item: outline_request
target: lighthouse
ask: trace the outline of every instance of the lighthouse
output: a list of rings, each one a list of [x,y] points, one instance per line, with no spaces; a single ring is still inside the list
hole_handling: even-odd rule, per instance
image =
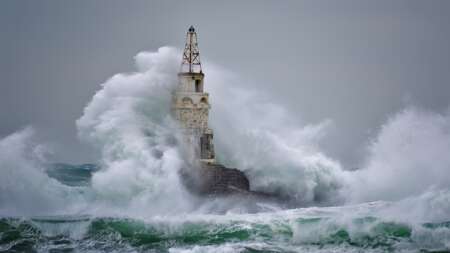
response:
[[[250,183],[245,173],[235,168],[228,168],[216,161],[213,142],[213,131],[209,128],[208,123],[209,110],[211,109],[209,94],[204,91],[204,79],[205,75],[202,69],[196,31],[194,27],[190,26],[187,32],[185,46],[182,57],[177,86],[173,93],[172,108],[173,117],[177,120],[184,144],[183,147],[187,147],[183,153],[191,155],[194,159],[191,163],[187,163],[179,170],[183,184],[192,192],[202,195],[217,195],[242,194],[259,198],[270,196],[264,193],[250,191]]]
[[[215,163],[215,155],[213,143],[213,132],[208,125],[208,119],[209,111],[211,107],[209,101],[209,94],[204,91],[204,76],[200,60],[200,56],[195,28],[192,26],[187,30],[186,41],[179,73],[178,74],[178,85],[173,95],[172,110],[174,117],[178,122],[184,137],[185,141],[192,153],[194,157],[204,163],[210,164]]]

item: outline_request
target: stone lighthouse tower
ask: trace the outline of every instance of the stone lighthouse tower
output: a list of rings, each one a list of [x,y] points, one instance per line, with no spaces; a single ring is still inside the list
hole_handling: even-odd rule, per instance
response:
[[[176,90],[173,95],[172,109],[174,117],[178,120],[186,141],[196,158],[205,163],[215,163],[215,156],[213,144],[213,132],[208,126],[208,116],[210,107],[209,100],[209,94],[204,92],[204,74],[201,67],[200,57],[197,40],[197,33],[192,25],[188,30],[186,40],[180,71],[178,74],[178,84]]]

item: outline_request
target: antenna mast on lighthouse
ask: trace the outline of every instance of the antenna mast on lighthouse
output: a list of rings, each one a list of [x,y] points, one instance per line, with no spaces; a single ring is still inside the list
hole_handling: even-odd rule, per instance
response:
[[[186,37],[186,41],[185,48],[183,53],[183,57],[180,69],[181,74],[182,73],[202,73],[202,71],[198,46],[197,39],[197,34],[194,27],[190,26],[187,33]]]

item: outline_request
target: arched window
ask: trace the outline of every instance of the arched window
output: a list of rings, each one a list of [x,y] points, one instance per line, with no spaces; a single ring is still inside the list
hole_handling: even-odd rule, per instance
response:
[[[206,97],[202,97],[200,101],[202,103],[203,103],[207,104],[208,102],[207,103],[207,98]]]
[[[189,104],[192,104],[193,103],[192,99],[188,97],[184,97],[182,100],[183,104],[187,104],[185,105]]]

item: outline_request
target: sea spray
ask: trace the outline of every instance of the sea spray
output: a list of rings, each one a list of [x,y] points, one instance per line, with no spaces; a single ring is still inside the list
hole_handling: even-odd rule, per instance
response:
[[[170,115],[171,93],[176,85],[179,60],[175,49],[164,47],[153,53],[144,52],[137,55],[136,60],[138,72],[115,75],[105,83],[85,109],[84,114],[77,122],[81,137],[91,142],[102,150],[102,171],[95,173],[92,180],[92,187],[105,199],[111,200],[119,206],[137,205],[132,210],[145,210],[148,203],[157,203],[162,212],[184,212],[198,210],[218,212],[229,210],[255,210],[254,205],[249,209],[243,201],[224,201],[228,206],[206,203],[202,205],[190,205],[194,200],[180,184],[177,173],[180,168],[189,164],[186,153],[177,139],[178,130]],[[337,193],[341,186],[341,169],[339,163],[329,158],[318,149],[316,142],[323,136],[329,121],[325,121],[317,125],[302,126],[288,117],[287,113],[282,107],[261,99],[259,94],[238,87],[235,79],[230,82],[227,71],[212,64],[208,70],[207,81],[211,84],[206,87],[211,92],[212,110],[211,120],[213,127],[217,129],[216,142],[220,162],[244,170],[251,179],[252,189],[278,194],[283,197],[291,199],[296,205],[309,205],[314,203],[329,204],[337,203],[342,199]],[[157,214],[158,210],[154,209],[150,213]],[[238,207],[232,203],[244,203]],[[261,117],[254,116],[262,111]],[[173,203],[177,203],[177,208],[173,208]]]
[[[386,123],[382,125],[378,134],[372,141],[368,149],[368,154],[365,164],[362,169],[351,173],[348,184],[349,188],[347,196],[350,201],[357,202],[379,200],[398,200],[419,195],[430,190],[448,190],[450,186],[450,114],[433,112],[415,107],[408,107],[391,116]]]
[[[65,213],[75,213],[85,205],[84,190],[66,186],[54,179],[49,178],[45,172],[46,166],[45,154],[49,151],[46,146],[37,142],[34,136],[34,129],[29,127],[10,135],[0,140],[0,216],[14,216]]]
[[[180,183],[178,172],[183,165],[183,160],[180,151],[177,136],[177,128],[170,115],[171,93],[177,83],[177,69],[180,55],[174,48],[162,47],[156,52],[151,53],[147,52],[139,53],[136,57],[137,72],[124,74],[117,74],[105,82],[86,107],[83,115],[77,122],[80,136],[100,148],[102,152],[101,163],[102,170],[94,174],[92,180],[92,187],[99,196],[99,201],[107,209],[147,216],[156,213],[162,213],[166,214],[184,212],[190,206],[189,195]]]
[[[140,52],[136,57],[137,72],[116,75],[105,82],[86,107],[82,116],[77,122],[80,137],[99,149],[102,155],[99,159],[100,170],[92,171],[92,178],[83,180],[78,187],[74,181],[74,200],[70,195],[65,198],[70,204],[59,204],[57,194],[71,195],[65,190],[54,189],[55,194],[46,194],[46,198],[57,206],[80,206],[73,211],[103,216],[107,215],[120,216],[147,217],[158,214],[177,214],[189,212],[210,213],[243,212],[263,210],[276,210],[280,207],[256,203],[248,205],[248,201],[233,198],[220,200],[210,199],[201,200],[190,195],[179,182],[178,170],[186,164],[186,158],[179,141],[177,128],[170,115],[170,104],[171,92],[177,83],[178,55],[175,49],[164,47],[155,52]],[[234,100],[236,105],[227,109],[226,98],[233,94],[235,84],[226,88],[220,80],[226,76],[223,69],[217,68],[208,76],[213,80],[211,88],[217,103],[214,121],[219,131],[219,152],[223,151],[222,162],[245,170],[251,178],[253,188],[271,192],[277,192],[296,200],[297,205],[311,204],[316,202],[329,203],[336,203],[337,195],[331,195],[339,186],[339,181],[335,174],[340,170],[339,165],[322,154],[313,146],[316,139],[323,134],[323,130],[328,123],[300,128],[287,121],[286,115],[282,108],[256,99],[254,93],[248,90],[242,90],[243,98]],[[273,112],[261,121],[254,117],[256,107]],[[230,111],[243,103],[250,104],[251,100],[256,104],[249,109],[241,110],[241,114]],[[34,165],[33,170],[40,171],[45,181],[55,181],[43,173],[44,169]],[[259,142],[266,142],[268,150],[273,150],[272,154],[260,150]],[[222,140],[236,140],[241,136],[240,145],[230,145]],[[20,182],[34,179],[23,177],[17,177],[9,180]],[[229,125],[220,123],[231,119],[240,123]],[[236,132],[240,125],[251,132]],[[48,173],[54,177],[58,172],[48,168]],[[283,122],[283,128],[270,121]],[[250,154],[253,144],[256,156]],[[21,139],[22,145],[26,146],[26,139]],[[53,205],[49,204],[47,209],[51,211]],[[230,130],[223,129],[230,125]],[[22,165],[15,163],[18,168]]]
[[[302,125],[280,106],[270,102],[268,95],[240,87],[236,76],[212,64],[208,64],[208,88],[213,101],[211,121],[217,134],[215,139],[219,162],[244,170],[250,179],[252,189],[274,192],[295,200],[297,206],[312,205],[328,205],[342,203],[346,200],[353,203],[381,199],[400,199],[423,193],[431,188],[447,189],[450,181],[446,172],[450,163],[446,154],[450,151],[449,115],[422,111],[416,108],[408,108],[392,117],[381,129],[379,135],[370,146],[366,165],[361,170],[352,172],[343,170],[339,162],[329,158],[320,149],[316,142],[325,136],[330,120],[313,125]],[[81,196],[86,212],[101,214],[149,216],[162,213],[210,212],[215,210],[220,201],[212,200],[201,201],[191,196],[179,182],[178,170],[185,165],[186,158],[177,138],[177,128],[170,116],[170,104],[171,92],[176,84],[179,58],[176,49],[164,47],[155,52],[143,52],[135,56],[137,72],[116,75],[103,84],[86,107],[83,116],[77,121],[80,137],[98,147],[102,152],[99,162],[102,171],[94,172],[90,189],[80,194],[75,191],[76,199]],[[15,171],[16,177],[1,177],[20,183],[30,179],[30,187],[36,182],[52,182],[48,185],[59,184],[43,175],[41,165],[29,156],[21,155],[13,163],[6,147],[2,153],[3,163],[27,170],[41,171],[41,175],[34,178],[21,176]],[[240,201],[223,201],[228,206],[219,206],[220,212],[234,211],[245,212],[247,208],[232,205]],[[52,190],[44,199],[58,198],[60,194],[72,195],[68,189],[58,185],[65,190]],[[17,139],[22,147],[28,147],[27,138],[16,138],[21,135],[30,136],[19,132],[3,140]],[[4,203],[11,202],[14,208],[13,195],[3,194]],[[11,184],[5,183],[3,187],[7,190],[19,192]],[[7,166],[3,166],[2,173],[10,171]],[[36,194],[26,186],[22,190]],[[28,195],[22,192],[21,197]]]
[[[425,111],[417,108],[407,108],[391,117],[382,127],[370,146],[367,161],[360,171],[344,171],[338,161],[328,158],[320,149],[316,142],[326,135],[327,128],[332,122],[326,120],[317,124],[304,125],[289,117],[290,113],[263,95],[240,87],[220,68],[212,66],[207,75],[213,103],[212,123],[217,135],[216,141],[220,162],[245,170],[255,189],[274,191],[294,199],[297,205],[327,205],[340,203],[344,205],[329,207],[314,207],[283,210],[281,206],[256,203],[257,209],[248,209],[246,198],[206,198],[202,200],[192,196],[180,184],[178,170],[185,165],[186,158],[177,138],[177,128],[170,116],[170,96],[175,83],[179,59],[175,49],[164,47],[155,52],[138,54],[136,58],[137,72],[116,75],[104,83],[84,110],[84,114],[77,122],[80,136],[101,150],[102,155],[99,159],[100,170],[91,170],[92,178],[63,184],[45,174],[47,161],[42,156],[43,146],[33,141],[33,131],[29,128],[0,139],[0,251],[167,252],[387,252],[448,251],[450,247],[450,181],[448,176],[450,143],[450,114]],[[370,200],[394,200],[368,202]]]
[[[268,192],[274,192],[295,202],[299,205],[321,204],[326,205],[341,203],[343,198],[339,193],[343,183],[343,171],[339,162],[330,158],[320,150],[318,142],[326,136],[329,127],[333,124],[331,120],[325,120],[316,124],[304,124],[298,118],[294,117],[282,106],[273,102],[270,97],[262,91],[256,91],[245,88],[238,76],[214,64],[207,64],[204,71],[208,73],[206,77],[213,104],[211,114],[211,124],[216,133],[215,141],[218,159],[224,164],[241,169],[250,177],[251,189]]]

